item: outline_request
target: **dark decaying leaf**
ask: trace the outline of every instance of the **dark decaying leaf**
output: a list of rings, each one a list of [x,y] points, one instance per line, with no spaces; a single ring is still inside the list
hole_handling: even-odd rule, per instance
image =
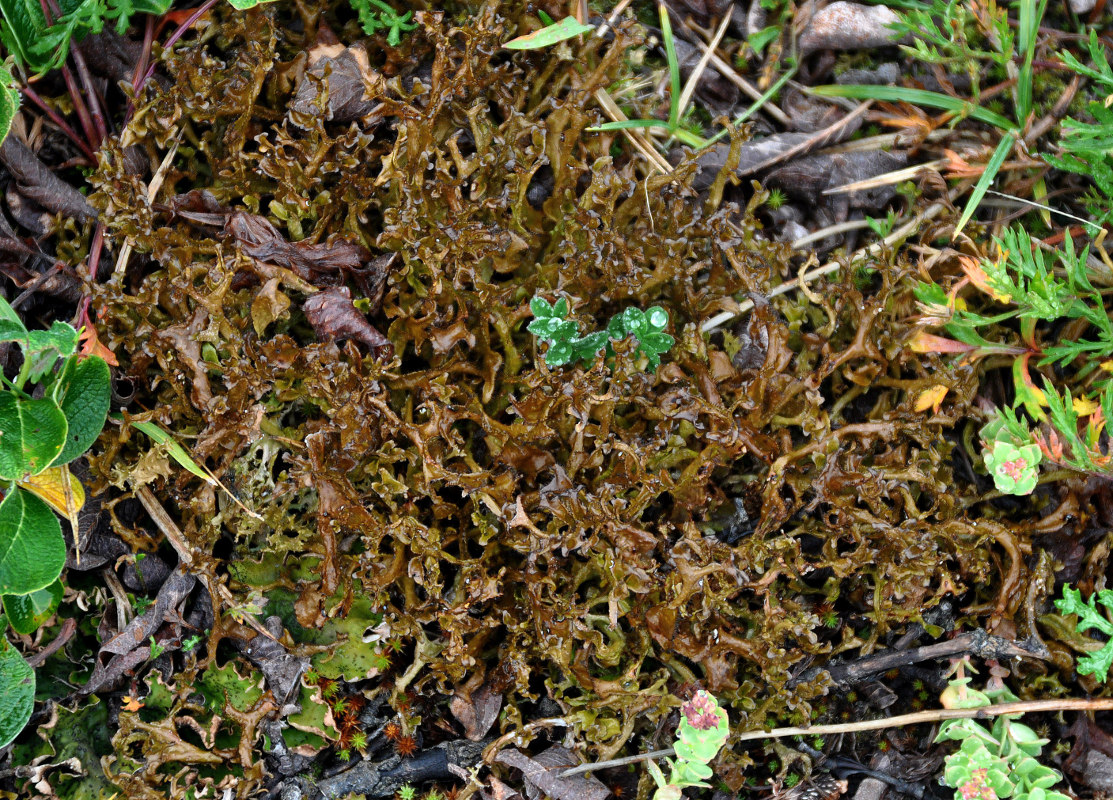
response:
[[[302,656],[296,656],[290,653],[277,639],[282,636],[283,626],[280,618],[272,616],[265,620],[264,627],[276,638],[270,638],[260,633],[246,642],[235,638],[230,641],[262,672],[266,680],[268,688],[280,707],[289,703],[299,689],[302,676],[309,668],[309,658]]]
[[[313,127],[307,118],[320,117],[320,94],[328,93],[323,118],[335,122],[349,122],[366,117],[373,112],[377,103],[370,98],[382,79],[369,65],[367,49],[360,42],[345,48],[330,33],[331,42],[320,37],[317,45],[309,51],[309,68],[304,74],[290,105],[291,121],[303,127]]]
[[[470,681],[458,688],[449,703],[450,710],[463,727],[467,738],[473,741],[479,741],[485,736],[497,719],[502,703],[502,695],[492,691],[488,683],[481,683],[477,686],[473,686],[474,681]]]
[[[181,620],[181,606],[196,584],[196,579],[179,565],[163,584],[152,605],[142,614],[136,617],[121,631],[103,643],[98,654],[90,680],[80,691],[85,694],[112,688],[122,681],[125,673],[150,658],[150,640],[164,623]],[[177,649],[178,643],[174,641],[158,642],[168,649]]]
[[[1113,736],[1106,732],[1093,720],[1084,715],[1080,715],[1068,734],[1075,737],[1074,746],[1063,764],[1063,769],[1072,780],[1094,792],[1105,794],[1113,792]]]
[[[515,749],[504,750],[496,757],[498,762],[521,770],[523,777],[527,784],[537,792],[555,800],[604,800],[612,793],[599,779],[581,774],[564,778],[560,777],[561,770],[579,764],[571,752],[561,746],[552,746],[532,759]]]
[[[814,155],[796,159],[770,173],[767,178],[767,185],[783,189],[790,197],[814,206],[826,201],[832,203],[847,202],[851,208],[875,210],[884,206],[896,195],[893,185],[836,195],[824,195],[823,191],[877,176],[904,167],[907,163],[907,155],[902,152],[872,151]]]
[[[232,235],[244,253],[258,260],[288,268],[304,280],[318,287],[338,286],[347,278],[351,279],[363,295],[375,301],[381,292],[392,256],[373,257],[367,249],[337,236],[324,243],[290,242],[264,217],[244,212],[234,212],[227,219],[225,233]]]
[[[325,341],[352,339],[365,345],[375,357],[384,360],[389,360],[393,352],[393,345],[367,321],[366,317],[354,307],[348,288],[342,286],[325,290],[313,295],[304,302],[303,309],[306,317],[316,332],[319,339]]]
[[[58,177],[15,135],[9,135],[0,146],[0,161],[15,180],[22,194],[44,208],[84,222],[96,219],[96,212],[82,194]]]

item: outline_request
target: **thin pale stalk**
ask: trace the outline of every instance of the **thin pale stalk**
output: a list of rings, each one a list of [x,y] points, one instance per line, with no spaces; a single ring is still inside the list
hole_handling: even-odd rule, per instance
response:
[[[1091,712],[1113,710],[1113,698],[1071,698],[1039,701],[1021,701],[974,708],[929,710],[882,719],[824,725],[798,726],[743,732],[732,739],[737,742],[798,736],[823,736],[879,730],[958,719],[982,719],[1013,714],[1071,711]],[[669,749],[615,760],[593,763],[570,768],[560,773],[558,777],[563,778],[612,766],[623,765],[673,755],[675,750]]]
[[[728,12],[723,18],[710,45],[706,48],[700,60],[690,75],[680,95],[678,106],[678,117],[683,117],[701,77],[726,31],[731,18]]]

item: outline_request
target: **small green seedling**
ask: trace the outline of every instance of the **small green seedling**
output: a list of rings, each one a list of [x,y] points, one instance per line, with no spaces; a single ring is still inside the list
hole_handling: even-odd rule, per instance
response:
[[[983,459],[988,472],[992,475],[996,488],[1003,493],[1021,496],[1031,494],[1037,483],[1042,452],[1039,446],[1033,442],[1026,428],[1011,409],[1004,409],[981,430],[980,435],[984,447]]]
[[[949,720],[942,722],[936,742],[951,740],[961,742],[959,750],[946,757],[943,782],[955,790],[954,800],[996,800],[1001,797],[1017,800],[1070,800],[1065,794],[1050,789],[1063,778],[1057,771],[1041,764],[1037,759],[1048,740],[1040,738],[1030,727],[1017,722],[1007,714],[996,717],[991,730],[972,718]],[[1009,702],[1017,699],[998,678],[991,679],[997,686],[982,693],[969,687],[970,678],[963,676],[961,667],[958,676],[950,682],[941,699],[945,708],[976,708],[990,705],[993,700]]]
[[[368,36],[373,36],[381,30],[387,30],[386,39],[389,46],[396,47],[401,43],[401,37],[403,33],[412,31],[417,28],[417,22],[411,22],[412,10],[399,15],[392,7],[382,0],[350,0],[352,7],[357,11],[362,28]]]
[[[660,362],[660,356],[672,347],[675,339],[664,331],[668,323],[668,314],[662,307],[655,306],[643,311],[636,308],[629,308],[611,318],[606,330],[579,336],[579,325],[575,320],[565,319],[570,310],[567,298],[560,298],[554,306],[542,297],[534,297],[530,305],[535,318],[527,329],[550,347],[543,357],[549,367],[561,366],[575,361],[591,362],[604,348],[609,358],[615,356],[610,342],[633,336],[638,340],[638,351],[644,354],[651,369],[656,369]]]
[[[7,745],[22,729],[31,715],[35,688],[34,672],[1,634],[8,624],[19,633],[30,634],[49,618],[62,598],[62,587],[59,579],[66,560],[66,546],[56,511],[74,523],[85,494],[66,466],[88,450],[104,427],[110,400],[110,370],[103,358],[78,355],[80,333],[67,323],[55,322],[48,331],[29,331],[9,304],[0,297],[0,342],[14,342],[21,348],[24,360],[17,377],[11,381],[0,375],[0,516],[0,597],[4,606],[0,621],[0,692],[5,708],[0,714],[0,747]]]
[[[729,733],[727,712],[720,708],[715,698],[705,690],[699,690],[692,699],[681,707],[681,719],[674,748],[676,759],[668,759],[670,774],[667,780],[659,767],[652,761],[648,762],[648,767],[658,787],[654,795],[654,800],[680,800],[684,787],[709,787],[707,780],[714,774],[708,764],[713,760],[727,740]]]
[[[1079,591],[1069,586],[1063,586],[1063,597],[1055,601],[1055,605],[1061,614],[1078,616],[1076,631],[1083,632],[1092,628],[1109,637],[1113,637],[1113,623],[1097,608],[1098,603],[1108,610],[1113,608],[1113,590],[1107,589],[1098,591],[1091,595],[1088,602],[1084,602]],[[1078,674],[1093,675],[1103,683],[1107,680],[1110,667],[1113,662],[1113,639],[1106,641],[1100,649],[1079,658],[1077,665]]]

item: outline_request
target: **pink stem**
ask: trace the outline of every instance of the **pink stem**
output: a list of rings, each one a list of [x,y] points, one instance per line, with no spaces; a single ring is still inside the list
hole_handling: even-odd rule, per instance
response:
[[[81,151],[91,164],[95,164],[96,160],[94,152],[89,146],[57,112],[48,106],[45,101],[28,85],[20,87],[21,92],[49,118]]]

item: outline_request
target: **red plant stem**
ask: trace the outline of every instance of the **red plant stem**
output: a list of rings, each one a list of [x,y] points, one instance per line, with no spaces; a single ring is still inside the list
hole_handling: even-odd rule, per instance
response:
[[[216,4],[217,0],[207,0],[203,4],[174,31],[163,46],[163,50],[169,50],[189,29],[197,20],[211,9]],[[150,64],[139,85],[136,87],[137,91],[150,79],[156,68],[156,64]]]
[[[90,111],[97,133],[97,139],[91,142],[94,149],[98,149],[108,134],[106,121],[102,111],[100,101],[82,53],[77,43],[73,42],[71,46],[71,55],[87,97]]]
[[[149,14],[146,20],[143,43],[140,57],[133,75],[132,87],[137,93],[141,84],[141,77],[145,74],[150,62],[151,52],[153,44],[155,25],[155,18]]]
[[[62,65],[62,71],[63,77],[87,142],[89,143],[90,149],[95,149],[94,143],[97,139],[96,129],[73,75],[68,65]]]
[[[98,221],[94,233],[90,249],[89,260],[89,274],[92,281],[96,281],[98,267],[103,246],[105,228],[103,221]],[[92,299],[89,295],[85,295],[82,300],[79,316],[79,325],[83,327],[93,325],[88,313]]]
[[[50,119],[81,151],[90,163],[95,163],[96,159],[93,151],[89,146],[56,111],[48,106],[45,102],[30,86],[20,86],[20,91]]]

